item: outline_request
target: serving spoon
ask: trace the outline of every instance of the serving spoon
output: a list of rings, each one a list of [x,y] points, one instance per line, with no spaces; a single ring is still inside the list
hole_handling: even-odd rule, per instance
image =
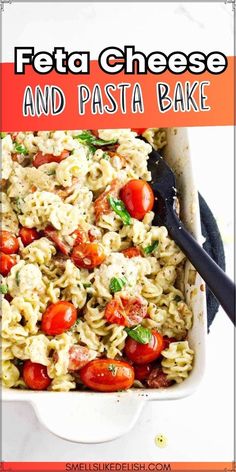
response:
[[[148,165],[148,169],[151,173],[152,178],[151,183],[155,198],[154,209],[155,216],[153,221],[154,225],[165,225],[170,235],[202,277],[225,311],[231,321],[235,324],[235,285],[223,271],[197,242],[192,235],[188,232],[179,218],[176,211],[177,198],[176,181],[174,173],[158,152],[153,149],[149,155]]]

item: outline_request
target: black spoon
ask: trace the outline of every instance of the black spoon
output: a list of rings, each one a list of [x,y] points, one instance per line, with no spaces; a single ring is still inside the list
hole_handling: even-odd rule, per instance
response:
[[[235,325],[235,285],[228,277],[223,270],[219,267],[186,229],[176,213],[176,182],[174,173],[157,151],[153,150],[149,155],[148,168],[152,176],[151,184],[154,192],[155,198],[154,210],[155,214],[153,224],[166,226],[170,235],[202,277],[225,311],[230,319]]]

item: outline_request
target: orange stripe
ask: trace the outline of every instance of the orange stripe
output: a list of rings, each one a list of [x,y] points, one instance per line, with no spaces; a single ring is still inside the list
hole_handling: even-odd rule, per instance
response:
[[[173,462],[169,463],[151,462],[73,462],[57,462],[59,463],[51,462],[5,462],[1,464],[1,471],[8,472],[26,471],[37,472],[65,471],[102,472],[112,472],[119,471],[135,472],[144,471],[153,472],[164,471],[213,472],[231,472],[235,471],[235,463],[231,462]]]
[[[183,126],[233,125],[234,119],[234,57],[228,57],[228,67],[222,74],[214,75],[208,72],[198,75],[194,75],[188,72],[177,76],[168,72],[158,75],[148,73],[144,75],[126,75],[122,72],[116,75],[109,75],[103,72],[98,65],[97,61],[91,61],[91,69],[90,74],[81,76],[72,74],[64,75],[57,74],[55,71],[45,75],[37,74],[31,67],[27,66],[25,75],[14,75],[14,63],[5,63],[1,65],[3,78],[2,89],[2,101],[3,131],[66,129],[131,128]],[[177,82],[181,82],[184,86],[187,80],[192,84],[197,81],[210,81],[210,86],[205,87],[205,93],[208,97],[205,103],[211,107],[211,111],[199,111],[175,112],[171,110],[165,113],[160,112],[157,104],[156,93],[156,82],[167,82],[170,87],[170,95],[173,99],[174,88]],[[122,82],[130,83],[131,87],[127,91],[127,114],[121,114],[118,89],[114,94],[119,106],[117,113],[113,114],[92,114],[90,104],[86,106],[86,113],[82,116],[78,112],[77,88],[79,84],[85,84],[92,90],[96,83],[100,84],[102,90],[107,83],[118,84]],[[34,91],[38,84],[43,90],[45,85],[56,85],[62,89],[66,98],[66,106],[63,112],[57,116],[45,115],[30,117],[24,117],[22,113],[23,98],[25,89],[29,84]],[[130,107],[132,88],[137,81],[141,85],[145,110],[143,114],[131,112]],[[194,97],[199,106],[199,91],[197,87]],[[104,96],[104,104],[109,104],[108,100]]]

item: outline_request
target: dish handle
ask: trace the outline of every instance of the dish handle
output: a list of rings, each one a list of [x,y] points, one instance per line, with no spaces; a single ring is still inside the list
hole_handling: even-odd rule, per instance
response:
[[[131,392],[124,392],[117,394],[95,394],[86,392],[86,394],[82,393],[69,395],[65,396],[58,393],[58,397],[53,394],[53,398],[41,396],[37,398],[37,401],[32,400],[33,407],[39,420],[49,431],[58,436],[69,441],[81,443],[99,443],[113,440],[123,435],[132,429],[138,418],[143,408],[145,401],[139,397],[135,397]]]

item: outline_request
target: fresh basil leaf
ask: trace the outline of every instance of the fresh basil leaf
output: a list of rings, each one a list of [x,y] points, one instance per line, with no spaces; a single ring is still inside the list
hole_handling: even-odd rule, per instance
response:
[[[78,141],[89,146],[89,147],[94,150],[93,152],[97,151],[96,150],[96,147],[100,146],[104,146],[114,144],[118,141],[117,140],[113,140],[107,141],[98,138],[88,131],[83,131],[82,133],[76,136],[75,135],[75,139],[78,139]]]
[[[7,285],[1,284],[0,287],[0,293],[3,294],[7,294],[8,293],[8,289]]]
[[[141,344],[147,344],[151,341],[152,335],[151,331],[148,329],[140,325],[137,326],[133,328],[125,328],[126,331],[130,337],[136,341]]]
[[[125,277],[117,278],[119,277],[113,277],[110,282],[110,286],[109,286],[111,293],[115,293],[121,290],[126,285],[127,281]]]
[[[149,255],[150,254],[156,249],[159,243],[158,241],[155,241],[152,245],[148,246],[145,248],[144,249],[145,254]]]
[[[28,155],[28,152],[26,148],[20,144],[16,144],[14,148],[14,152],[19,154]]]
[[[131,222],[131,217],[126,208],[124,204],[121,200],[115,198],[110,195],[108,195],[108,200],[111,207],[115,212],[115,213],[119,215],[125,225],[129,225]]]

